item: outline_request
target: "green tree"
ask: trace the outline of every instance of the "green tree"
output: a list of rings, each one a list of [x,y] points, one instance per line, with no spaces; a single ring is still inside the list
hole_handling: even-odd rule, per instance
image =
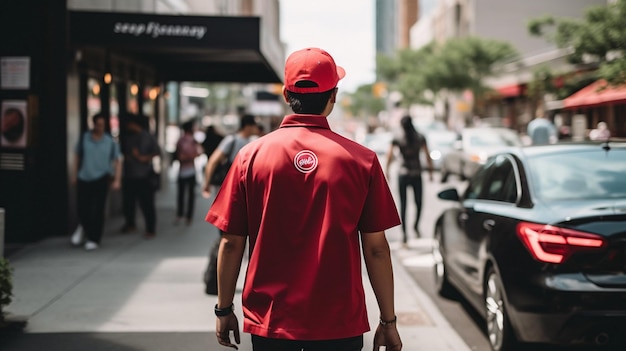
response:
[[[577,64],[598,64],[598,76],[605,79],[613,85],[626,84],[626,27],[623,22],[626,17],[626,0],[619,0],[606,6],[597,6],[589,8],[582,20],[576,20],[546,16],[534,19],[528,25],[529,32],[533,35],[545,38],[555,43],[562,48],[571,48],[573,52],[570,58],[571,62]]]
[[[518,55],[510,43],[474,37],[452,38],[441,45],[433,43],[417,50],[404,50],[399,52],[396,59],[382,57],[377,59],[377,73],[381,78],[393,83],[393,87],[402,93],[404,104],[429,102],[429,97],[435,97],[441,93],[450,92],[458,93],[467,90],[472,90],[475,99],[480,100],[490,89],[484,85],[484,79],[496,73],[497,66],[512,60]],[[433,94],[426,94],[429,90]]]
[[[354,116],[365,118],[372,116],[377,116],[379,112],[385,109],[385,101],[383,96],[375,96],[374,91],[374,84],[365,84],[360,86],[352,93],[346,93],[341,100],[345,99],[349,102],[342,106]]]
[[[409,49],[404,49],[397,52],[395,57],[391,57],[380,55],[377,58],[377,74],[380,79],[388,84],[388,90],[399,91],[402,95],[402,104],[409,105],[413,103],[428,104],[432,104],[432,94],[427,94],[428,91],[433,91],[429,85],[427,72],[429,63],[433,59],[435,44],[430,44],[417,50]]]

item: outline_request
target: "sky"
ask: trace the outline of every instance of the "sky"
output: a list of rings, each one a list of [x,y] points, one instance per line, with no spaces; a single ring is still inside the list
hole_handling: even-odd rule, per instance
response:
[[[337,65],[342,66],[346,71],[346,76],[339,84],[340,91],[353,92],[360,85],[373,83],[375,79],[375,25],[374,18],[375,0],[280,0],[280,32],[281,40],[285,43],[287,56],[294,51],[307,47],[319,47],[330,53]]]

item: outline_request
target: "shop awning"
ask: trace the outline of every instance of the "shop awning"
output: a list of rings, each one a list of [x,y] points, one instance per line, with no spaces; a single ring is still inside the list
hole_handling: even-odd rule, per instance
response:
[[[108,57],[120,57],[132,61],[133,65],[142,64],[149,65],[161,81],[185,81],[281,83],[282,79],[283,52],[279,42],[270,35],[263,36],[260,17],[227,17],[162,15],[141,13],[95,12],[70,11],[70,46],[76,50],[97,50],[105,52]]]
[[[563,107],[567,109],[582,108],[586,108],[611,104],[626,104],[626,85],[622,86],[611,86],[604,80],[598,80],[563,100]]]
[[[509,98],[510,97],[516,97],[522,95],[523,89],[521,85],[519,84],[511,84],[513,85],[508,85],[496,88],[496,90],[501,97]]]

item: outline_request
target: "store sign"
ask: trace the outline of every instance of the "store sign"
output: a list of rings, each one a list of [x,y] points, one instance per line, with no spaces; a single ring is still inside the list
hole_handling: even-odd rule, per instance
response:
[[[177,48],[189,48],[212,49],[210,48],[258,50],[260,43],[260,17],[181,16],[140,13],[96,12],[70,11],[70,36],[72,45],[104,46],[110,48],[122,48],[136,50],[148,48],[154,48],[170,50]]]
[[[207,26],[176,25],[162,24],[158,22],[151,22],[145,23],[138,23],[118,22],[114,23],[113,32],[117,34],[126,34],[136,36],[146,36],[156,38],[161,36],[180,37],[189,37],[197,39],[202,39],[207,31]]]

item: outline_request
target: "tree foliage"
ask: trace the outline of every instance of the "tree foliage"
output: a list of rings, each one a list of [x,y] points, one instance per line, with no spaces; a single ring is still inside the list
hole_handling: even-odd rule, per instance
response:
[[[546,16],[534,19],[528,25],[529,32],[533,35],[543,37],[552,41],[562,48],[570,47],[573,51],[570,59],[572,63],[594,63],[599,66],[598,75],[615,85],[626,83],[626,26],[624,22],[626,15],[626,0],[620,0],[606,6],[596,6],[589,9],[582,20],[563,19]]]
[[[358,87],[356,91],[345,95],[347,102],[343,107],[350,112],[353,116],[362,117],[376,116],[381,111],[385,109],[385,102],[382,96],[375,96],[374,92],[374,84],[366,84]]]
[[[433,43],[416,50],[408,49],[399,51],[395,58],[383,57],[377,57],[377,72],[379,77],[388,82],[403,95],[403,103],[407,104],[416,103],[430,103],[433,97],[443,91],[459,92],[470,89],[476,98],[480,98],[488,90],[483,83],[483,79],[495,73],[495,69],[498,65],[513,59],[516,55],[516,51],[509,43],[475,37],[467,37],[451,39],[440,45]]]

